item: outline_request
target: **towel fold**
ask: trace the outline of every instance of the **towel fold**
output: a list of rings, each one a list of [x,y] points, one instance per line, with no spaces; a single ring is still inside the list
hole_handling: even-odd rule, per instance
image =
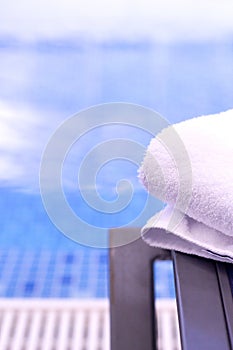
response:
[[[198,117],[170,126],[165,129],[152,140],[148,148],[142,165],[139,171],[139,177],[149,192],[168,205],[165,209],[151,218],[142,231],[144,239],[151,245],[180,251],[222,261],[233,261],[233,134],[233,109],[219,114]]]

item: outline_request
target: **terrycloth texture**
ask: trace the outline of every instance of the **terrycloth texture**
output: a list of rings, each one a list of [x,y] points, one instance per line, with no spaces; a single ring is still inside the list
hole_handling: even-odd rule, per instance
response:
[[[165,129],[152,140],[149,146],[142,165],[139,171],[139,176],[148,191],[168,205],[163,211],[153,217],[143,229],[142,233],[146,241],[151,245],[172,249],[224,261],[233,260],[233,109],[223,113],[195,118],[176,124]]]

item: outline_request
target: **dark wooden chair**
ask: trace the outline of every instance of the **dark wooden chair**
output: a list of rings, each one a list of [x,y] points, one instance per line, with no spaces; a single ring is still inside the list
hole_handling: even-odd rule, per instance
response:
[[[233,349],[233,304],[231,290],[227,272],[227,264],[222,263],[176,252],[153,248],[146,244],[140,237],[132,243],[114,248],[110,248],[110,294],[111,350],[151,350],[157,349],[156,320],[154,309],[154,283],[152,266],[156,259],[171,259],[173,262],[181,342],[183,350],[226,350]],[[130,229],[130,234],[138,236],[139,229],[135,228],[120,229],[110,230],[110,240],[118,233],[127,233]]]

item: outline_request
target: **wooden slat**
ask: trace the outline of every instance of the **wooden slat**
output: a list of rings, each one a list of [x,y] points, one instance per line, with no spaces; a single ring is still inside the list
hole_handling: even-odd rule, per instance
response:
[[[103,333],[102,340],[102,349],[110,349],[110,320],[109,313],[104,313],[103,318],[103,325],[102,329]]]
[[[56,317],[56,312],[53,310],[49,310],[46,312],[45,323],[44,334],[43,338],[41,342],[41,349],[51,350],[53,349],[54,341],[54,332]]]
[[[155,306],[157,318],[158,328],[158,350],[181,350],[179,331],[178,317],[177,313],[176,300],[174,299],[157,299]]]
[[[22,348],[24,350],[60,350],[64,349],[75,350],[110,350],[109,306],[107,300],[86,300],[82,301],[72,300],[64,300],[22,299],[18,300],[14,299],[0,299],[0,312],[1,316],[0,337],[0,350],[17,350]],[[168,323],[174,320],[175,301],[168,300],[158,302],[157,307],[161,321],[164,310],[167,314],[167,321],[160,325],[166,329]],[[13,325],[14,327],[14,333],[10,334]],[[58,325],[56,336],[54,331]],[[178,344],[175,338],[173,344]],[[163,335],[166,336],[165,330]],[[161,350],[168,350],[164,348]]]
[[[29,333],[29,338],[28,336],[27,342],[26,349],[35,350],[37,350],[38,345],[40,341],[39,334],[40,336],[40,330],[42,326],[42,311],[37,309],[36,311],[31,313],[31,321]]]
[[[99,347],[99,324],[100,314],[98,311],[94,311],[89,313],[88,331],[87,348],[89,350],[97,350],[95,349]]]
[[[63,350],[67,348],[69,344],[69,332],[70,320],[71,312],[66,310],[65,310],[61,312],[60,317],[59,327],[58,334],[57,342],[56,347],[57,350]]]
[[[24,342],[24,338],[27,325],[28,316],[28,312],[27,312],[24,310],[20,311],[22,312],[18,311],[18,315],[17,320],[16,327],[13,339],[12,338],[11,350],[17,350],[23,348]],[[2,349],[4,349],[3,347]]]
[[[71,349],[74,350],[83,350],[84,341],[83,334],[84,336],[85,322],[85,313],[83,310],[79,310],[81,311],[75,313],[74,320],[74,325],[73,336],[71,344]]]
[[[169,310],[165,310],[161,316],[161,323],[160,327],[162,332],[161,343],[161,348],[165,350],[174,350],[174,345],[173,332],[174,324],[171,322],[173,321]]]
[[[2,311],[2,321],[0,335],[0,349],[7,349],[7,347],[9,344],[10,332],[14,316],[14,312],[13,310],[5,311],[6,310]]]

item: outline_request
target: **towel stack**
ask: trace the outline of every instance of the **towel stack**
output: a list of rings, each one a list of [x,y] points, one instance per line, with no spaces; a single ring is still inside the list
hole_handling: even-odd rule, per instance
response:
[[[148,148],[142,165],[139,171],[139,177],[149,192],[168,205],[163,210],[152,217],[142,231],[143,237],[150,245],[184,252],[222,261],[233,262],[233,134],[233,109],[219,114],[198,117],[170,126],[165,129],[152,140]]]

